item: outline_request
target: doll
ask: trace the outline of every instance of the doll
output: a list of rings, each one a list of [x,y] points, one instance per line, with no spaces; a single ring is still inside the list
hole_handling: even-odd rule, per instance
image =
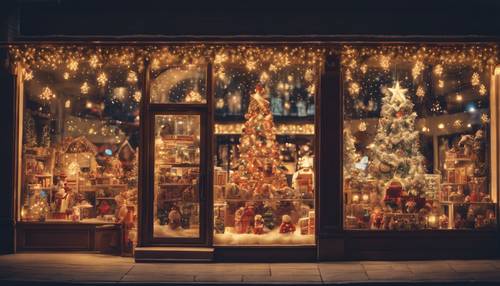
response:
[[[251,233],[251,229],[253,226],[252,221],[254,218],[255,214],[254,207],[252,204],[249,203],[248,202],[244,208],[243,214],[241,220],[242,229],[242,233]]]
[[[254,216],[254,224],[253,233],[258,235],[263,234],[264,222],[262,215],[258,214]]]
[[[118,195],[114,198],[117,205],[117,209],[115,215],[116,221],[119,223],[125,222],[124,221],[128,212],[126,203],[126,199],[121,195]]]
[[[243,227],[242,224],[242,219],[244,211],[244,209],[245,208],[241,207],[235,212],[235,229],[236,233],[244,233]]]
[[[371,227],[369,228],[374,229],[381,229],[383,225],[383,214],[380,208],[381,207],[375,207],[370,219],[371,223],[370,222]]]
[[[285,214],[285,215],[282,216],[282,222],[279,229],[279,232],[284,234],[287,233],[291,233],[295,232],[296,229],[294,224],[293,224],[290,216]]]

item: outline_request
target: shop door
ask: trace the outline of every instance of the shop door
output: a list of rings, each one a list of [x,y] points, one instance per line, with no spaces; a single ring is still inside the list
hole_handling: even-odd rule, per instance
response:
[[[165,110],[151,112],[149,142],[150,149],[149,176],[151,197],[152,201],[150,222],[151,228],[151,241],[155,244],[170,244],[174,245],[195,244],[204,244],[206,240],[206,224],[204,220],[206,216],[206,192],[207,188],[206,171],[205,145],[206,137],[204,133],[206,121],[206,116],[204,112],[196,111],[171,111]]]
[[[207,197],[209,193],[208,182],[208,133],[209,128],[207,112],[206,95],[204,86],[206,82],[206,67],[177,68],[173,69],[167,69],[157,73],[151,72],[148,80],[150,93],[146,95],[146,108],[142,111],[145,119],[144,128],[144,145],[147,149],[144,154],[145,158],[143,163],[146,182],[144,186],[145,195],[143,203],[145,218],[142,222],[143,246],[202,246],[208,244],[208,234]],[[197,100],[182,98],[186,94],[197,94]],[[177,79],[187,80],[191,85]]]

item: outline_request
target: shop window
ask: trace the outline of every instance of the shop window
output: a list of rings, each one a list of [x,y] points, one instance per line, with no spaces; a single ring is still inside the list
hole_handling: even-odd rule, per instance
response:
[[[125,227],[125,249],[130,249],[136,240],[137,233],[136,229],[139,131],[139,104],[141,97],[141,81],[142,65],[128,49],[97,48],[45,47],[29,49],[13,49],[13,57],[23,63],[19,65],[23,82],[19,85],[21,103],[20,124],[22,132],[20,150],[20,220],[29,222],[120,223]]]
[[[214,243],[218,245],[310,245],[315,243],[315,148],[315,104],[320,57],[313,53],[298,49],[291,50],[255,49],[248,48],[235,51],[221,52],[215,56],[214,66],[215,92],[214,104],[215,114],[214,203]]]
[[[345,47],[342,54],[342,61],[344,110],[343,173],[344,228],[352,230],[389,230],[393,231],[466,229],[471,230],[496,229],[497,214],[496,155],[496,121],[494,112],[496,102],[491,83],[497,50],[488,46],[383,46],[377,47]]]

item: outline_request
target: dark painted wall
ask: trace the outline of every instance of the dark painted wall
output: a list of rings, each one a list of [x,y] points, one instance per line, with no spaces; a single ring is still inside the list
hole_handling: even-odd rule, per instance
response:
[[[0,253],[11,253],[14,249],[14,228],[13,205],[13,178],[14,172],[12,166],[14,153],[12,141],[13,139],[13,127],[14,82],[14,78],[10,72],[8,65],[9,65],[7,53],[7,49],[0,47],[0,96],[2,99],[0,113],[0,132],[2,139],[0,146]],[[7,2],[0,6],[0,42],[11,40],[16,30],[14,7]]]
[[[85,1],[69,0],[25,0],[17,2],[21,36],[67,35],[71,36],[94,35],[259,35],[346,35],[353,34],[374,35],[466,35],[473,34],[489,36],[500,35],[500,1],[488,0],[462,1],[458,0],[380,1],[371,0],[339,1],[273,1],[269,0],[198,1],[179,0],[167,1],[121,1],[109,0],[105,1],[89,0]]]

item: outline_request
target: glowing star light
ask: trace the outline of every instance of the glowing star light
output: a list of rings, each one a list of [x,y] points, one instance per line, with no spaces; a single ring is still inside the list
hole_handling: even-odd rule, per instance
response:
[[[84,94],[88,94],[88,93],[90,89],[90,87],[87,82],[84,82],[80,88],[81,93]]]
[[[137,74],[133,71],[131,71],[128,73],[127,80],[130,83],[136,83],[138,80]]]
[[[359,93],[361,89],[361,88],[358,83],[354,82],[352,83],[351,83],[348,89],[350,94],[353,96],[357,96]]]
[[[441,76],[443,72],[443,66],[440,64],[439,64],[435,66],[434,70],[434,74],[438,76]]]
[[[379,63],[381,67],[385,70],[388,70],[390,66],[390,57],[386,56],[380,56],[380,58]]]
[[[419,75],[420,75],[422,70],[424,69],[424,65],[421,61],[417,61],[412,69],[412,75],[415,80]]]
[[[418,97],[423,97],[425,96],[425,92],[423,87],[421,86],[420,85],[417,89],[416,94]]]
[[[388,88],[388,90],[392,93],[392,97],[400,102],[405,102],[406,100],[406,98],[405,93],[406,93],[408,89],[404,89],[400,87],[399,81],[396,81],[396,85],[391,88]]]
[[[440,88],[444,88],[444,81],[442,80],[438,80],[438,87]]]
[[[142,96],[142,92],[140,91],[135,91],[134,95],[133,93],[133,98],[136,102],[140,102]]]
[[[98,81],[99,86],[105,86],[108,80],[106,73],[102,72],[98,75],[97,79],[97,83]]]
[[[358,130],[363,132],[367,130],[367,124],[363,121],[359,124],[358,129]]]
[[[43,92],[39,95],[40,99],[48,101],[56,97],[56,96],[49,87],[45,87],[42,91]]]
[[[476,72],[474,72],[471,78],[471,84],[474,86],[476,86],[480,84],[480,77],[478,73]]]
[[[29,80],[33,79],[34,76],[32,71],[26,70],[25,69],[24,76],[24,80],[27,81],[31,81]]]
[[[485,85],[483,84],[481,84],[479,90],[479,95],[483,96],[486,95],[487,91]]]
[[[71,59],[68,64],[67,67],[70,71],[76,71],[78,70],[79,62],[77,60],[73,59]]]
[[[98,55],[92,55],[89,60],[89,64],[92,68],[96,68],[99,64],[99,60],[97,56]]]

